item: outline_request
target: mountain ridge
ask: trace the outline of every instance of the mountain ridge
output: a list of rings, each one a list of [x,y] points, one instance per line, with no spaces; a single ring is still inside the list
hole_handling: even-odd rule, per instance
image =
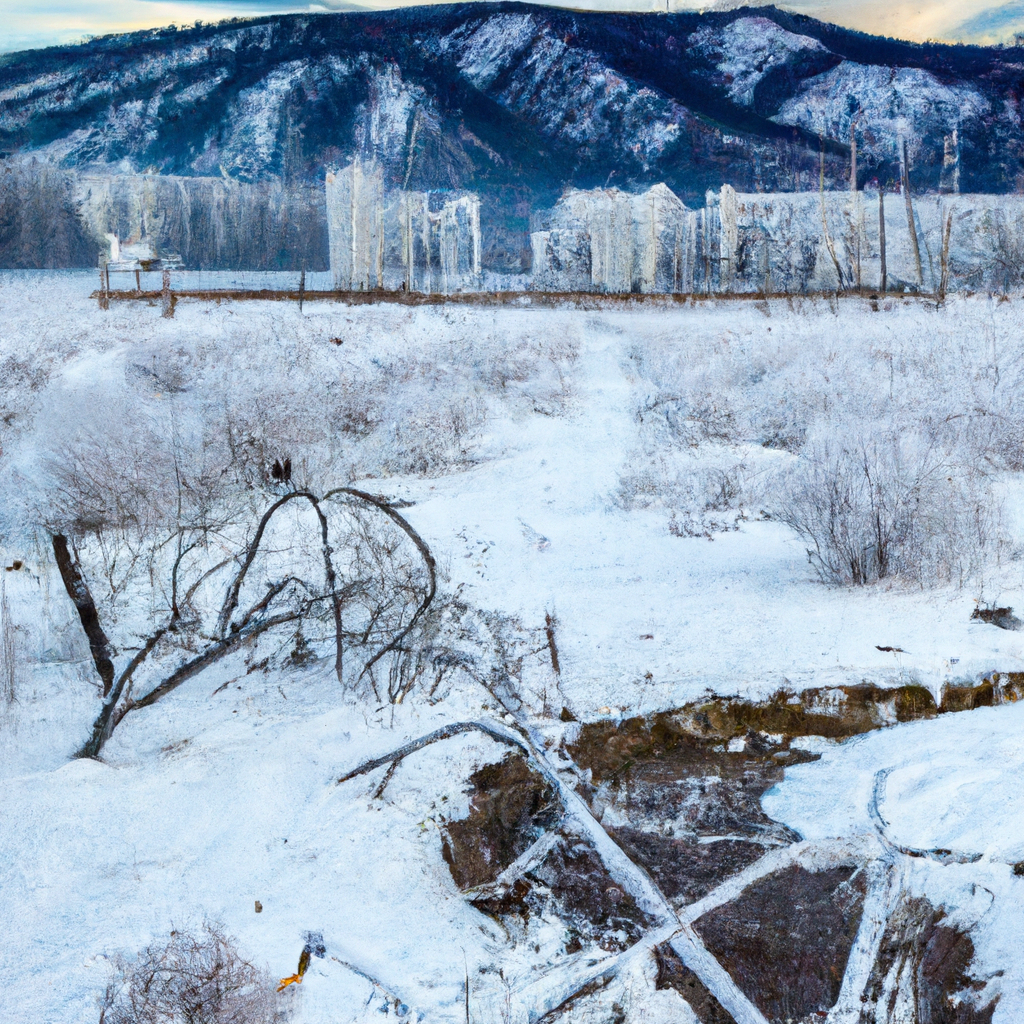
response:
[[[874,38],[771,7],[696,14],[603,14],[506,2],[411,8],[383,12],[283,15],[106,37],[82,44],[9,54],[0,63],[0,147],[7,157],[32,154],[63,167],[120,163],[134,171],[235,177],[245,181],[319,177],[325,165],[376,145],[393,178],[408,177],[408,154],[387,153],[395,139],[368,138],[376,101],[398,98],[437,124],[420,123],[419,142],[432,137],[439,147],[421,177],[433,187],[478,187],[489,179],[511,177],[543,191],[573,185],[649,183],[663,179],[689,199],[731,177],[738,188],[772,189],[810,182],[824,147],[828,182],[842,181],[849,152],[848,131],[833,109],[843,99],[863,105],[879,84],[840,81],[822,102],[807,94],[829,74],[842,79],[849,69],[884,68],[908,78],[909,88],[938,91],[952,111],[943,120],[919,111],[903,116],[921,184],[937,187],[944,140],[956,120],[966,150],[1003,150],[1003,167],[975,166],[976,190],[1007,191],[1016,187],[1022,131],[1016,98],[1024,92],[1024,51],[943,44],[918,44]],[[899,152],[890,139],[881,147],[868,138],[859,144],[863,173],[895,179]],[[752,83],[746,100],[729,92],[736,71]],[[476,59],[498,65],[474,80],[471,66]],[[590,104],[570,94],[579,83]],[[495,164],[521,172],[496,174]]]
[[[614,187],[640,192],[662,181],[689,205],[703,205],[706,193],[728,183],[743,193],[849,188],[854,138],[858,187],[900,188],[905,143],[912,190],[1008,193],[1024,184],[1024,50],[882,40],[770,7],[668,14],[604,14],[499,0],[374,12],[277,15],[176,29],[150,30],[6,56],[0,62],[0,167],[14,172],[0,188],[0,254],[11,249],[5,235],[32,233],[32,224],[14,229],[34,165],[70,177],[57,206],[71,210],[81,177],[148,175],[231,180],[247,187],[322,187],[325,173],[355,157],[379,163],[388,189],[477,192],[498,267],[518,267],[534,220],[568,188]]]

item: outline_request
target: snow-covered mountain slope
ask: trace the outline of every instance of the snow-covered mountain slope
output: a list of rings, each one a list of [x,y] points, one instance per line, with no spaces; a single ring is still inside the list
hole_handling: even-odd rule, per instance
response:
[[[138,171],[235,177],[242,181],[315,178],[354,151],[376,152],[394,181],[421,187],[505,188],[541,194],[572,185],[663,181],[690,198],[726,181],[743,191],[789,189],[815,170],[821,133],[827,142],[829,183],[844,178],[850,119],[874,144],[863,147],[862,175],[891,175],[896,142],[905,133],[915,144],[916,184],[937,183],[944,158],[944,138],[956,126],[962,154],[1002,152],[996,164],[964,160],[963,191],[1002,191],[1016,187],[1021,131],[1015,100],[1020,74],[1015,51],[905,44],[870,38],[768,8],[704,14],[642,15],[600,14],[496,3],[434,7],[369,14],[298,15],[101,39],[75,47],[11,54],[0,68],[0,144],[8,155],[33,153],[66,166],[123,163]],[[928,101],[911,102],[905,94],[925,88]]]
[[[806,76],[806,63],[830,65],[836,58],[815,38],[787,31],[765,16],[739,17],[723,28],[707,26],[692,34],[688,41],[694,52],[714,64],[721,77],[721,83],[736,102],[744,106],[753,105],[756,90],[768,76],[784,74]]]
[[[863,151],[878,158],[894,160],[899,158],[898,145],[905,138],[917,156],[922,125],[931,133],[949,135],[989,113],[989,103],[980,91],[972,87],[946,85],[929,72],[919,69],[892,69],[888,67],[866,66],[845,61],[840,65],[809,80],[799,95],[786,100],[774,119],[784,124],[799,125],[809,131],[832,138],[850,137],[851,125],[863,139]]]

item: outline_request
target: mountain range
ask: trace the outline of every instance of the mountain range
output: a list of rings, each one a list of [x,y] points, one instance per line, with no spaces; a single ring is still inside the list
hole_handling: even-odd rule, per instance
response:
[[[10,167],[30,160],[64,171],[225,178],[248,184],[322,182],[325,171],[358,154],[381,162],[389,188],[473,190],[516,231],[526,231],[531,212],[550,204],[567,186],[640,188],[663,181],[688,203],[703,203],[705,191],[729,183],[739,191],[816,190],[823,175],[827,187],[849,187],[851,141],[856,141],[858,183],[895,187],[904,142],[914,190],[1015,191],[1024,171],[1024,49],[917,44],[871,37],[766,6],[705,13],[645,14],[593,13],[499,1],[378,12],[286,15],[100,38],[78,45],[8,54],[0,60],[0,155]]]

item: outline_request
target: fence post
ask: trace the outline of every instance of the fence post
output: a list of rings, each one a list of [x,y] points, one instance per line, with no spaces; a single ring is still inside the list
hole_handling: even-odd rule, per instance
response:
[[[879,242],[880,264],[880,291],[883,296],[886,292],[887,288],[886,238],[885,229],[884,194],[881,179],[879,179]]]
[[[902,141],[902,187],[904,193],[908,224],[919,288],[923,288],[923,271],[920,250],[914,218],[913,206],[910,188],[909,166],[907,142],[905,137]]]
[[[107,276],[105,264],[101,261],[99,268],[100,284],[98,291],[98,305],[101,310],[109,309],[109,296],[107,286],[108,277]]]
[[[170,269],[164,269],[162,276],[162,303],[163,307],[162,316],[168,318],[173,317],[173,302],[170,285]]]

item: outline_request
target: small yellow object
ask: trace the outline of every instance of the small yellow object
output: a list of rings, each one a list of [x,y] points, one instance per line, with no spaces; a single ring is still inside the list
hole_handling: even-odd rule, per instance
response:
[[[305,948],[301,954],[299,960],[297,973],[281,980],[277,990],[279,992],[283,991],[289,984],[301,984],[303,977],[307,970],[310,962],[311,956],[309,949]]]

